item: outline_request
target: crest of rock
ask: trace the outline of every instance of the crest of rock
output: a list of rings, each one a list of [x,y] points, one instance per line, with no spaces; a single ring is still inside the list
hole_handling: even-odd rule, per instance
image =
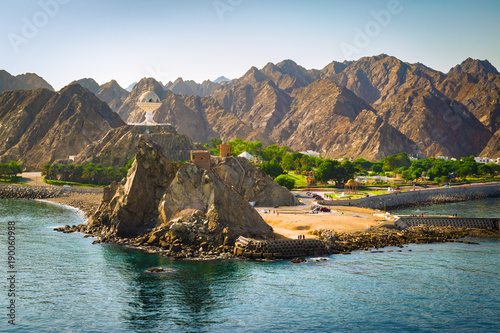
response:
[[[255,206],[264,206],[268,207],[281,206],[293,206],[297,205],[297,200],[290,191],[278,184],[260,168],[254,166],[245,158],[231,156],[226,158],[212,157],[212,171],[228,186],[233,189],[247,201],[256,203]]]
[[[133,164],[128,173],[127,178],[123,179],[121,183],[114,183],[105,189],[102,201],[98,209],[89,221],[89,227],[91,231],[99,229],[101,233],[109,236],[134,237],[152,229],[156,225],[158,213],[158,205],[162,195],[174,177],[177,167],[166,159],[160,147],[154,143],[140,139],[138,143],[138,151]]]

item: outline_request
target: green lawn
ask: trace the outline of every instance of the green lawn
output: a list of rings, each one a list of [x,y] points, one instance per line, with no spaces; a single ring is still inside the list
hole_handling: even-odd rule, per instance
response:
[[[26,185],[30,185],[24,182],[20,181],[21,177],[14,177],[14,179],[11,179],[10,177],[6,177],[4,178],[0,178],[0,183],[5,184],[13,184]]]
[[[100,185],[88,184],[84,184],[72,182],[64,181],[52,180],[46,179],[42,177],[42,181],[48,184],[57,186],[61,186],[66,185],[78,187],[83,187],[98,188],[105,187],[108,185]]]
[[[306,179],[307,177],[293,173],[294,172],[288,172],[288,175],[295,180],[295,183],[296,187],[307,186],[307,181]]]

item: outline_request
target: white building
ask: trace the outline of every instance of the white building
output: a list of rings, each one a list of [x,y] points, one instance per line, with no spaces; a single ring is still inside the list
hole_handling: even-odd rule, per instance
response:
[[[249,160],[250,161],[252,161],[254,158],[254,156],[245,151],[244,152],[238,155],[238,157],[243,157]]]
[[[491,163],[497,163],[498,165],[498,160],[500,159],[492,159],[485,157],[475,157],[474,160],[478,163],[486,164]]]
[[[171,124],[167,123],[156,123],[153,119],[153,112],[157,110],[162,104],[157,94],[152,91],[147,91],[140,96],[137,104],[145,113],[145,121],[141,123],[128,123],[129,125],[144,126],[169,125]]]
[[[320,153],[315,151],[309,150],[305,151],[307,152],[301,152],[301,153],[309,156],[320,157]]]

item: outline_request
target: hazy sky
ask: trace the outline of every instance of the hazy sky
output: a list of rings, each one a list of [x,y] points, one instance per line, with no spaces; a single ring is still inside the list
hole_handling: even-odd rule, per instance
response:
[[[229,78],[241,77],[252,65],[261,68],[267,63],[290,59],[307,68],[322,68],[333,60],[340,61],[385,53],[409,62],[420,62],[435,69],[445,72],[468,57],[488,60],[500,70],[500,1],[422,0],[347,0],[343,1],[331,0],[177,0],[0,0],[2,11],[0,23],[0,67],[14,75],[34,71],[58,89],[79,78],[93,77],[100,85],[114,78],[123,88],[143,77],[153,77],[165,83],[178,77],[199,82],[223,75]]]

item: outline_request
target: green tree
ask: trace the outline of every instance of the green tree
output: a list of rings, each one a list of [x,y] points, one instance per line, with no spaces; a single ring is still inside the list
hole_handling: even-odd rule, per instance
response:
[[[273,178],[275,178],[284,173],[284,171],[281,165],[275,160],[277,159],[273,159],[273,160],[269,162],[265,162],[261,165],[260,166],[267,174]]]
[[[212,149],[218,149],[218,145],[222,144],[222,139],[218,138],[213,138],[209,140],[209,148]]]
[[[375,163],[373,163],[371,167],[371,171],[374,173],[382,173],[383,171],[383,163],[377,162]]]
[[[280,185],[285,187],[290,190],[292,190],[295,186],[295,180],[291,177],[289,175],[283,174],[276,177],[275,181]]]
[[[341,175],[340,179],[338,179],[341,183],[345,184],[348,180],[354,178],[355,174],[360,171],[359,170],[353,163],[348,160],[344,160],[344,161],[341,165],[342,168]]]
[[[9,169],[9,173],[11,177],[15,177],[18,175],[16,174],[22,173],[22,165],[18,162],[14,161],[10,161],[10,162],[8,165]]]
[[[322,162],[316,171],[314,175],[314,179],[319,182],[326,182],[330,180],[334,180],[337,181],[343,177],[343,171],[341,163],[335,160],[326,159]]]

